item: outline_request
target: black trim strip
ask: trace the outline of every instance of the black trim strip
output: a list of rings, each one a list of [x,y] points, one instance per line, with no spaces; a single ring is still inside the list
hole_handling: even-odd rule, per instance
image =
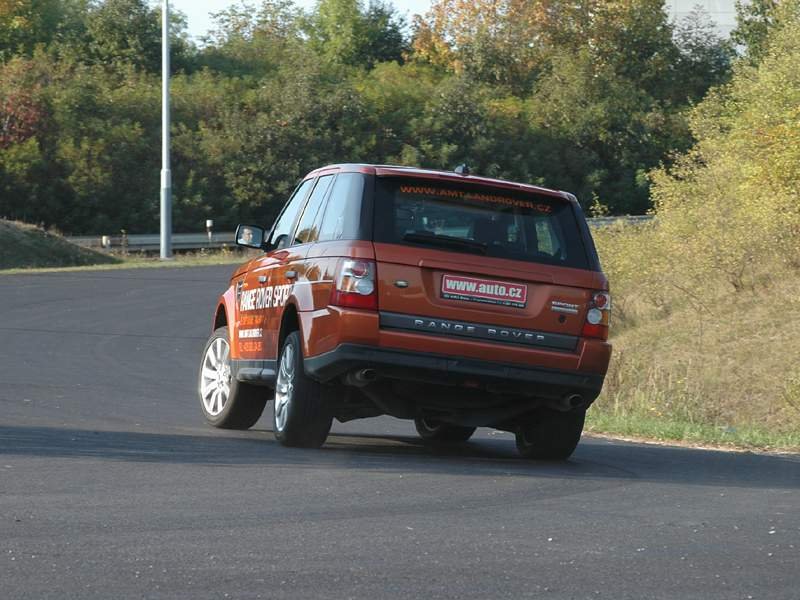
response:
[[[257,385],[269,385],[274,384],[277,376],[277,361],[272,359],[266,360],[231,360],[231,369],[232,375],[238,382],[249,383]]]
[[[443,385],[459,385],[466,380],[492,382],[512,387],[516,385],[520,392],[531,393],[544,398],[559,398],[568,393],[580,393],[589,403],[598,396],[602,388],[605,375],[502,363],[484,360],[351,344],[342,344],[330,351],[316,356],[304,358],[304,367],[306,374],[319,381],[325,382],[351,371],[367,368],[375,369],[379,376],[400,379],[422,381]]]
[[[438,335],[463,337],[477,340],[519,345],[528,347],[554,349],[564,351],[575,351],[578,344],[579,338],[574,336],[535,331],[516,328],[422,316],[385,312],[381,312],[379,317],[380,321],[380,327],[384,329],[393,329]]]

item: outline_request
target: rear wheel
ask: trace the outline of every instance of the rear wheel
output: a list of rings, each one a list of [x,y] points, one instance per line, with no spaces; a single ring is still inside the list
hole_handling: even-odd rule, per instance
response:
[[[516,433],[516,445],[521,456],[525,458],[552,460],[564,460],[570,457],[576,448],[582,433],[585,417],[585,411],[579,411],[561,412],[548,410],[541,415],[536,420],[526,424]]]
[[[241,383],[232,377],[229,340],[227,326],[216,330],[209,339],[204,350],[198,381],[198,392],[203,413],[207,422],[216,427],[230,429],[248,429],[258,421],[269,398],[266,389]]]
[[[415,418],[414,422],[417,431],[423,440],[430,441],[462,442],[467,440],[472,436],[476,429],[475,427],[466,427],[447,424],[433,419],[419,418]]]
[[[282,347],[276,383],[273,423],[273,428],[275,436],[281,444],[287,446],[315,448],[323,446],[331,427],[333,417],[331,407],[331,388],[309,378],[304,371],[301,341],[298,331],[288,335]]]

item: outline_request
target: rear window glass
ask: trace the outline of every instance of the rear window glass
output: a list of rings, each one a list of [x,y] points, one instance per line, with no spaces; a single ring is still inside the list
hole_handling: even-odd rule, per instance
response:
[[[375,207],[375,241],[417,246],[508,259],[588,269],[590,265],[571,203],[528,193],[519,193],[512,190],[452,186],[435,182],[406,179],[378,179]]]

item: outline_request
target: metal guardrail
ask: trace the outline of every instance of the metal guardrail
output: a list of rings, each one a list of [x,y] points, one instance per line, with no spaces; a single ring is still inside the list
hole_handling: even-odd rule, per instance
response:
[[[150,251],[160,250],[160,234],[133,234],[135,235],[95,236],[81,236],[65,237],[70,242],[88,248],[108,250]],[[210,238],[207,233],[172,234],[172,247],[177,250],[197,250],[207,248],[218,248],[234,246],[234,232],[220,232],[212,234]]]
[[[596,217],[586,218],[589,225],[596,228],[608,226],[616,223],[622,221],[628,224],[640,224],[652,221],[655,217],[652,215],[623,215],[619,216]]]
[[[66,238],[69,242],[88,248],[111,250],[154,251],[160,249],[160,239],[159,234],[135,234],[125,236],[121,235],[111,236],[75,236]],[[172,234],[173,248],[177,250],[197,250],[207,248],[218,248],[234,246],[234,232],[221,232],[212,234],[210,238],[206,233]],[[607,226],[622,221],[631,224],[644,223],[653,220],[653,215],[626,215],[622,216],[596,217],[587,219],[590,226],[595,228]]]

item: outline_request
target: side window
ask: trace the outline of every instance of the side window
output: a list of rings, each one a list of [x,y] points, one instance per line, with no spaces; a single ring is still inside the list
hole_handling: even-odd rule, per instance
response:
[[[324,241],[344,239],[355,239],[358,230],[361,210],[361,200],[364,189],[364,175],[356,173],[343,173],[337,177],[332,190],[322,219],[318,241]]]
[[[333,175],[327,175],[319,178],[315,187],[307,203],[296,232],[294,244],[299,244],[308,243],[316,240],[318,235],[318,227],[315,223],[315,219],[333,179]]]
[[[290,235],[297,216],[310,189],[314,181],[312,178],[303,182],[288,202],[275,224],[269,241],[274,244],[281,235],[289,236]],[[281,248],[287,246],[289,242],[288,238],[281,244]]]

